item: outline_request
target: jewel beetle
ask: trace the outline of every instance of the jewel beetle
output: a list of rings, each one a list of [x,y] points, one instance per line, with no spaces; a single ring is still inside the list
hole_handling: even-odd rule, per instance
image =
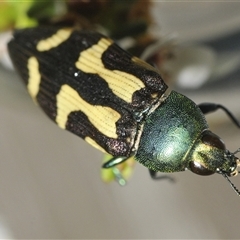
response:
[[[77,135],[96,148],[114,156],[102,166],[106,168],[111,168],[132,157],[149,169],[152,177],[157,178],[156,172],[178,172],[188,169],[197,174],[205,176],[217,173],[222,174],[230,183],[238,195],[240,194],[228,177],[237,175],[240,161],[235,155],[239,150],[232,153],[226,149],[224,142],[215,134],[210,131],[207,123],[204,114],[222,109],[239,128],[240,124],[227,108],[219,104],[207,103],[197,105],[185,96],[169,89],[161,77],[157,69],[122,49],[109,38],[97,32],[72,28],[46,27],[37,27],[15,31],[12,39],[8,44],[9,53],[13,63],[26,85],[29,93],[33,99],[43,110],[60,128],[65,129]]]

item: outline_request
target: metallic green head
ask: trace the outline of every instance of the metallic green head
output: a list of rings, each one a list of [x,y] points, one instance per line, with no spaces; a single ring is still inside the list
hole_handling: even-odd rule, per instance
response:
[[[190,155],[192,160],[191,160],[188,168],[193,172],[200,175],[210,175],[216,173],[227,174],[227,176],[234,176],[238,174],[237,168],[239,164],[239,159],[232,153],[227,150],[224,143],[220,137],[208,130],[201,132],[201,137],[196,141]]]

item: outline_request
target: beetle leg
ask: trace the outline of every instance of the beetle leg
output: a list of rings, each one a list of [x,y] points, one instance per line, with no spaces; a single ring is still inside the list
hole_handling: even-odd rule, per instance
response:
[[[114,167],[113,166],[112,171],[115,177],[115,179],[118,183],[120,186],[125,186],[127,182],[122,175],[121,171],[116,167]]]
[[[150,175],[153,180],[158,180],[167,179],[171,181],[171,182],[175,182],[175,179],[174,178],[167,175],[157,175],[157,172],[153,170],[149,169],[149,171]]]
[[[219,109],[222,109],[229,117],[235,124],[237,126],[240,128],[240,123],[232,113],[225,107],[219,104],[209,103],[202,103],[198,105],[198,106],[203,113],[204,114],[210,113],[215,111]]]
[[[129,157],[121,156],[117,156],[119,157],[114,157],[108,161],[103,164],[102,167],[103,168],[110,168],[115,166],[127,160],[128,158],[129,160]]]

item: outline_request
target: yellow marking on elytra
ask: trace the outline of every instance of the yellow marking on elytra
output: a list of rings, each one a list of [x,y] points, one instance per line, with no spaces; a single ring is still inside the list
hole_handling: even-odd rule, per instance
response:
[[[159,71],[155,68],[146,62],[141,59],[137,57],[133,56],[131,60],[135,63],[142,67],[155,72],[159,74]]]
[[[76,63],[76,67],[82,71],[86,73],[90,73],[97,74],[101,77],[108,83],[109,87],[113,92],[116,95],[127,102],[132,102],[132,96],[134,92],[141,89],[145,87],[144,83],[140,79],[133,75],[122,71],[116,70],[110,70],[105,68],[101,58],[103,53],[105,52],[112,43],[112,41],[108,39],[102,38],[99,42],[86,50],[81,52],[78,60]]]
[[[74,111],[81,111],[87,116],[89,121],[102,133],[107,136],[111,138],[117,138],[116,127],[116,122],[120,119],[121,115],[110,107],[106,107],[97,105],[92,105],[87,102],[79,96],[78,92],[68,85],[66,84],[61,87],[61,88],[57,96],[57,114],[56,121],[60,128],[65,129],[69,114]]]
[[[87,136],[84,140],[91,145],[97,149],[105,153],[106,153],[105,149],[103,149],[100,145],[95,142],[97,141],[95,141],[91,138]]]
[[[38,51],[47,51],[51,49],[52,48],[56,47],[68,39],[71,34],[73,30],[74,29],[67,28],[65,29],[61,29],[59,30],[54,34],[50,37],[39,41],[36,47]]]
[[[29,74],[28,85],[27,84],[28,91],[32,98],[35,100],[36,97],[39,91],[41,76],[39,70],[39,65],[38,61],[36,57],[30,57],[28,61],[27,67],[28,67]]]

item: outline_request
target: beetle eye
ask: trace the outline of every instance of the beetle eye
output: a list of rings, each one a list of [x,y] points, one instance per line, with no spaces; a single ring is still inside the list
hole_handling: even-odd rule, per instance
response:
[[[215,147],[219,149],[225,150],[226,149],[225,146],[224,142],[222,141],[220,137],[210,131],[204,131],[203,134],[202,138],[202,142],[207,145],[209,145]]]
[[[204,176],[211,175],[215,173],[215,172],[212,171],[203,166],[199,163],[194,161],[191,161],[189,165],[191,171],[196,174]]]

